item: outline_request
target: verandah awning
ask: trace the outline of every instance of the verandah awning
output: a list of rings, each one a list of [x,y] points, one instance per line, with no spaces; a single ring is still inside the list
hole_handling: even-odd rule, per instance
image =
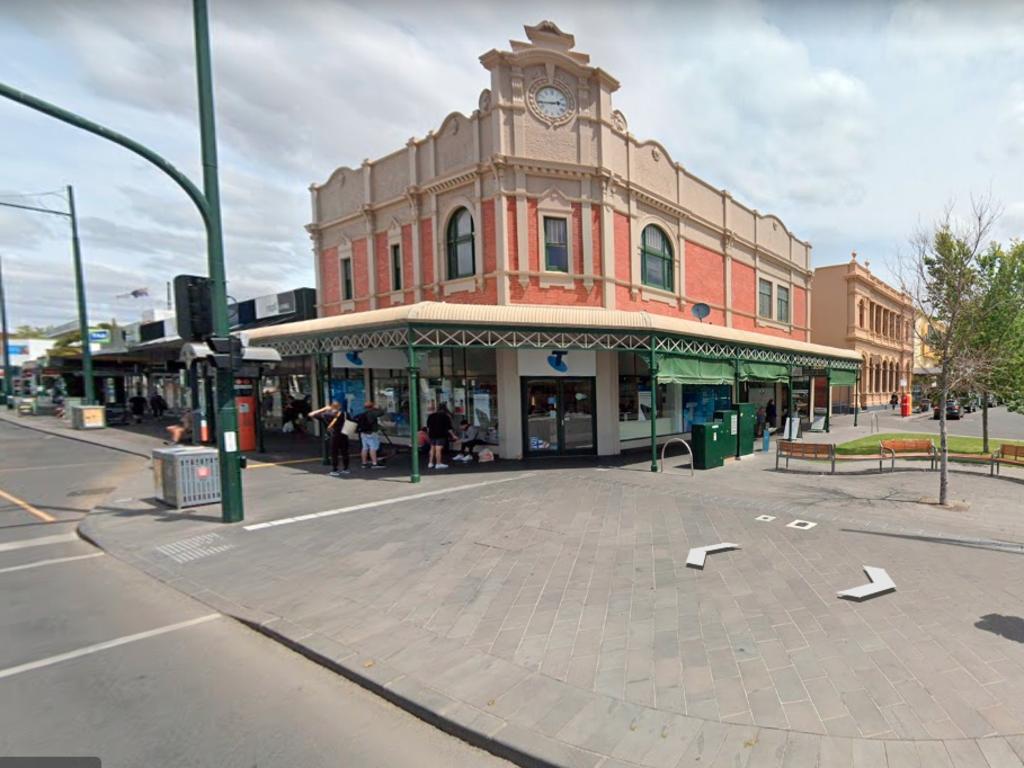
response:
[[[857,371],[853,370],[840,370],[832,369],[830,376],[831,386],[835,387],[844,386],[855,386],[857,379]]]
[[[731,361],[709,360],[668,355],[659,355],[657,378],[659,382],[686,384],[732,384],[735,378],[735,367]]]
[[[739,365],[739,380],[747,381],[788,382],[791,374],[790,367],[784,364],[746,361],[741,361]]]

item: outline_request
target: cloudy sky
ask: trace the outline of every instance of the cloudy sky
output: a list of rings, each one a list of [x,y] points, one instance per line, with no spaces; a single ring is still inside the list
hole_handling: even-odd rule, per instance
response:
[[[797,235],[812,241],[816,266],[844,261],[854,249],[884,275],[917,226],[934,219],[946,204],[989,192],[1005,209],[995,234],[1001,239],[1024,236],[1024,10],[1022,2],[838,2],[631,3],[571,2],[460,3],[210,0],[229,293],[238,299],[314,283],[310,243],[303,227],[309,219],[308,184],[325,180],[333,169],[385,154],[436,127],[451,110],[471,112],[488,80],[477,56],[523,36],[522,27],[548,17],[576,37],[578,48],[623,84],[615,99],[637,137],[659,139],[680,163],[757,209],[778,214]],[[190,3],[185,0],[5,0],[0,11],[0,81],[89,116],[156,149],[199,182],[200,176]],[[160,173],[118,147],[0,99],[0,201],[61,206],[58,197],[16,197],[76,186],[91,319],[132,321],[145,307],[162,305],[165,284],[175,273],[205,271],[205,247],[198,216],[182,193]],[[11,323],[55,323],[74,319],[74,298],[67,225],[63,219],[0,208],[0,252],[4,257]],[[117,297],[141,286],[152,293],[149,301]]]

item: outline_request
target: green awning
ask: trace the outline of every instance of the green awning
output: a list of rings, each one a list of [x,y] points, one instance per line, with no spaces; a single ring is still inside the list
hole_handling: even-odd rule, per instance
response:
[[[790,369],[788,365],[773,363],[740,361],[739,377],[741,381],[749,381],[788,382],[790,377]]]
[[[666,355],[658,357],[658,369],[657,378],[659,382],[667,382],[685,384],[732,384],[735,377],[735,369],[733,363],[729,361],[719,361]]]
[[[835,387],[842,386],[855,386],[857,379],[857,370],[839,370],[833,369],[831,372],[831,385]]]

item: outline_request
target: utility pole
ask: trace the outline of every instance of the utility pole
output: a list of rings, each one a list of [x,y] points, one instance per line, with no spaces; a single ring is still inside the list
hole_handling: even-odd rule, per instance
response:
[[[72,236],[72,246],[78,310],[78,315],[82,349],[82,371],[84,387],[84,404],[89,405],[96,404],[95,396],[93,370],[88,319],[87,313],[83,272],[73,187],[68,185],[67,190]]]
[[[0,256],[0,321],[2,321],[3,345],[4,401],[8,410],[13,408],[12,395],[12,373],[10,364],[9,349],[9,338],[4,288],[2,262],[2,256]]]
[[[215,336],[227,337],[229,331],[225,282],[214,120],[207,0],[193,0],[197,74],[200,108],[200,128],[204,176],[204,191],[200,191],[191,180],[159,154],[126,136],[76,114],[11,87],[0,82],[0,95],[120,145],[142,157],[165,173],[186,193],[201,214],[207,235],[208,266],[212,282],[212,306]],[[217,370],[217,425],[222,494],[222,521],[237,522],[243,519],[243,505],[232,370]]]

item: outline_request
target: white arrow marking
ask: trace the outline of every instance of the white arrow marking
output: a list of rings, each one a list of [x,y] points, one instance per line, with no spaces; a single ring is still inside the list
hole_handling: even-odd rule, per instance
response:
[[[895,591],[895,584],[884,569],[871,566],[863,566],[863,570],[870,580],[870,583],[838,592],[837,596],[841,598],[847,598],[858,601],[890,592]]]
[[[702,547],[690,548],[686,562],[687,567],[703,569],[707,554],[716,552],[739,549],[739,545],[732,543],[721,543]]]

